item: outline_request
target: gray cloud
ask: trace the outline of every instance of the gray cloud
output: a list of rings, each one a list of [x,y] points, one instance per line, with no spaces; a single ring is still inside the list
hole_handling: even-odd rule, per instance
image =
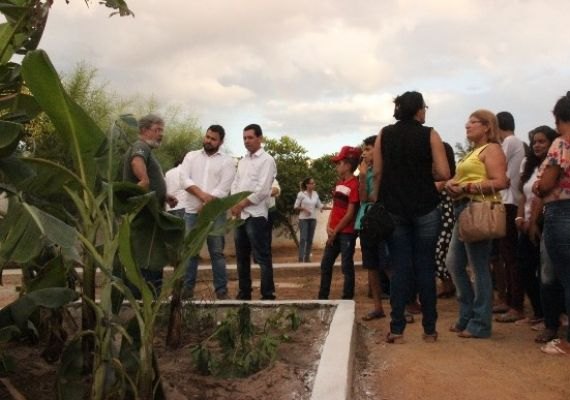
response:
[[[81,1],[54,4],[43,42],[58,70],[68,71],[81,59],[93,64],[111,87],[124,94],[152,93],[165,104],[177,104],[197,114],[204,126],[213,121],[223,123],[237,137],[228,143],[233,153],[241,153],[240,129],[250,121],[261,122],[269,136],[288,135],[298,140],[315,156],[335,150],[346,140],[357,141],[391,122],[392,98],[403,90],[414,89],[423,91],[430,106],[428,119],[449,142],[463,141],[463,124],[469,113],[477,108],[511,109],[522,131],[551,120],[550,111],[555,100],[570,87],[570,54],[567,50],[565,28],[570,4],[564,0],[542,1],[436,0],[419,4],[413,0],[385,1],[360,0],[349,2],[339,0],[287,1],[250,0],[246,1],[130,0],[136,18],[107,18],[108,10],[94,4],[89,9]]]

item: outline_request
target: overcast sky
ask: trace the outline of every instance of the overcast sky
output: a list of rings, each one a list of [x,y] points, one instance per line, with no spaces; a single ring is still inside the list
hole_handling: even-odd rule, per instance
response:
[[[41,45],[49,54],[58,71],[70,71],[82,59],[97,68],[101,79],[118,92],[127,95],[151,93],[164,105],[179,105],[185,112],[198,118],[200,126],[221,123],[227,130],[226,150],[236,156],[244,152],[241,138],[243,126],[253,122],[259,123],[268,137],[291,136],[306,148],[312,157],[337,151],[343,145],[358,145],[363,138],[377,133],[382,126],[393,122],[393,97],[407,90],[421,90],[429,107],[426,124],[435,127],[444,139],[452,144],[464,141],[464,124],[471,112],[479,108],[487,108],[495,112],[509,110],[515,115],[518,137],[524,138],[530,129],[543,124],[553,125],[551,111],[556,99],[570,90],[570,54],[568,30],[569,0],[442,0],[438,1],[346,0],[128,0],[136,18],[108,17],[110,10],[93,2],[89,9],[82,0],[73,0],[68,6],[61,0],[54,3]]]

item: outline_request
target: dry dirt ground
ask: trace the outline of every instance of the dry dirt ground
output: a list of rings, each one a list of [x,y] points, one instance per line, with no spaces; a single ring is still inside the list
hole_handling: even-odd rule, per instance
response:
[[[356,355],[354,367],[353,400],[379,399],[386,400],[430,400],[451,399],[474,400],[504,399],[529,400],[570,400],[570,356],[552,356],[543,354],[533,340],[536,333],[527,326],[495,323],[491,339],[462,339],[447,330],[456,318],[457,308],[455,299],[439,300],[438,307],[439,314],[438,329],[440,335],[437,343],[425,343],[421,338],[422,329],[418,318],[406,328],[404,344],[386,344],[383,339],[389,328],[389,318],[367,322],[361,320],[362,316],[371,309],[372,302],[367,296],[367,284],[366,271],[356,268],[356,296],[357,324]],[[300,269],[287,267],[276,271],[275,277],[278,299],[315,299],[318,291],[319,281],[319,267]],[[275,262],[295,262],[295,250],[274,250]],[[334,272],[331,299],[339,298],[342,284],[342,275],[338,267]],[[206,298],[211,296],[211,284],[207,280],[199,284],[195,294]],[[6,286],[0,289],[0,305],[13,297],[14,287]],[[238,285],[233,275],[229,286],[230,294],[235,295]],[[317,251],[312,257],[315,262],[321,258]],[[390,305],[385,301],[386,311]]]

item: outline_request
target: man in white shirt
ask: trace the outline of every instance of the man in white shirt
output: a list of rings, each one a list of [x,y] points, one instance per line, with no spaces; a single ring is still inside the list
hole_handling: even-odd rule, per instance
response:
[[[244,223],[236,229],[235,236],[236,259],[239,282],[238,300],[251,300],[252,285],[251,278],[251,259],[252,253],[261,270],[261,300],[275,300],[275,289],[273,277],[272,260],[269,236],[270,225],[268,221],[268,199],[271,195],[272,185],[277,172],[274,159],[261,147],[263,136],[261,127],[255,123],[245,127],[243,133],[244,144],[248,153],[239,161],[236,175],[231,187],[231,194],[246,191],[252,192],[249,196],[233,207],[230,211],[234,217],[243,219]]]
[[[514,135],[515,123],[511,113],[504,111],[497,114],[498,126],[498,131],[502,147],[507,160],[507,177],[510,183],[509,187],[501,191],[502,199],[506,209],[507,235],[498,241],[500,258],[504,264],[504,291],[501,290],[501,282],[498,282],[499,298],[504,301],[506,307],[501,310],[501,305],[495,306],[494,311],[505,311],[494,319],[498,322],[514,322],[524,318],[524,288],[517,261],[517,252],[518,232],[515,222],[519,199],[521,195],[520,186],[520,167],[525,155],[524,143]],[[501,268],[501,262],[494,262],[494,267]]]
[[[184,216],[187,230],[190,231],[197,222],[199,212],[203,206],[214,199],[225,197],[229,194],[230,188],[235,175],[235,163],[231,157],[219,151],[224,140],[225,130],[221,125],[212,125],[207,129],[203,142],[203,149],[188,152],[179,168],[181,186],[187,191],[186,207]],[[207,241],[208,250],[210,255],[212,268],[214,289],[218,299],[227,299],[227,284],[226,261],[223,253],[225,244],[223,233],[218,230],[226,223],[226,216],[222,214],[214,223],[214,232],[208,236]],[[196,281],[198,262],[198,257],[193,257],[188,261],[183,296],[189,298],[193,297],[193,292]]]
[[[167,193],[173,196],[179,202],[173,207],[167,204],[166,207],[166,211],[172,214],[181,218],[184,218],[186,200],[189,195],[188,194],[181,185],[180,174],[180,170],[181,160],[177,160],[174,167],[167,171],[164,178],[165,180]]]

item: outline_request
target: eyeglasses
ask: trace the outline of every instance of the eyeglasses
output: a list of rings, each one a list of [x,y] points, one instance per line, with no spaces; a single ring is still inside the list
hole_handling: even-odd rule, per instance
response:
[[[480,120],[468,120],[467,123],[470,124],[478,124],[476,123],[484,124],[484,122]]]

